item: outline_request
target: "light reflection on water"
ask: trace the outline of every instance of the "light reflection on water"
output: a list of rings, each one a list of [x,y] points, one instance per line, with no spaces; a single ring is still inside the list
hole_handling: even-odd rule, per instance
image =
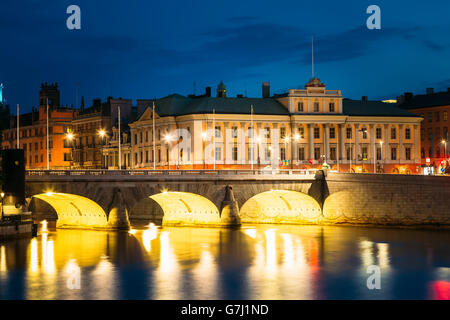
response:
[[[215,228],[162,228],[151,225],[144,229],[138,229],[133,233],[78,230],[61,230],[42,233],[37,238],[8,241],[0,244],[0,299],[340,299],[448,299],[450,295],[450,232],[346,227],[297,226],[268,225],[248,226],[239,230],[231,230]],[[366,288],[367,268],[371,265],[379,265],[381,272],[381,290],[370,290]]]

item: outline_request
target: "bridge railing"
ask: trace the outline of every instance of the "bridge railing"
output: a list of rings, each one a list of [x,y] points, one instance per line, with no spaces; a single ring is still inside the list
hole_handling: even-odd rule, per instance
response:
[[[166,176],[178,176],[201,175],[213,175],[217,176],[222,175],[291,175],[314,175],[317,171],[317,169],[296,169],[258,170],[245,169],[233,170],[153,170],[118,170],[96,169],[91,170],[26,170],[26,175],[29,176],[122,176],[126,175],[135,176],[155,176],[159,175]]]

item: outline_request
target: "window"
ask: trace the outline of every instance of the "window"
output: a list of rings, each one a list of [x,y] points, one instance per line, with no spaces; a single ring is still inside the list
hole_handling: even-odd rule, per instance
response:
[[[38,163],[38,155],[35,155],[35,163]]]
[[[253,131],[254,131],[252,127],[248,127],[248,136],[249,138],[253,138],[254,134],[253,136]]]
[[[320,158],[321,153],[320,150],[321,150],[320,147],[315,147],[314,150],[314,159],[319,160]]]
[[[149,161],[149,157],[148,156],[149,154],[147,150],[145,153],[145,162],[148,163]]]
[[[250,161],[254,161],[255,159],[254,151],[252,150],[254,150],[253,147],[249,146],[247,150],[248,154],[247,155],[248,160]]]
[[[425,149],[423,148],[421,148],[421,158],[425,158]]]
[[[269,161],[271,158],[271,146],[266,145],[265,150],[265,157],[266,161]]]
[[[298,160],[305,160],[305,151],[304,147],[300,147],[298,150]]]
[[[351,160],[352,158],[352,150],[350,147],[346,149],[346,156],[347,160]]]
[[[411,160],[411,149],[410,147],[406,147],[405,150],[405,159],[407,160]]]
[[[35,146],[35,151],[38,151],[38,144],[36,141]],[[37,162],[37,161],[36,160],[36,162]]]
[[[140,162],[142,165],[143,161],[143,153],[141,150],[140,155]]]
[[[423,128],[422,127],[420,131],[421,141],[424,141],[425,137],[425,132]]]
[[[141,130],[140,135],[140,142],[142,145],[143,141],[143,134]]]
[[[407,140],[411,139],[411,132],[410,128],[405,128],[405,139],[409,139]]]
[[[215,150],[215,159],[217,160],[221,160],[222,158],[221,151],[221,147],[216,147]]]
[[[161,162],[161,149],[156,150],[158,151],[157,154],[157,162]]]
[[[448,113],[449,112],[445,111],[443,113],[443,121],[447,121],[448,119]]]
[[[145,140],[147,143],[149,139],[149,135],[147,130],[145,133]]]
[[[396,147],[392,147],[391,150],[391,160],[396,160],[397,156],[397,149]]]
[[[437,126],[435,130],[436,136],[436,138],[439,139],[440,135],[440,128],[438,127]]]
[[[232,157],[233,161],[237,161],[238,159],[238,150],[237,146],[233,146],[232,151]]]
[[[302,139],[304,138],[304,127],[299,127],[298,130],[299,137]]]
[[[316,127],[314,129],[314,139],[320,139],[320,128]]]
[[[135,145],[136,144],[138,144],[138,138],[136,133],[134,136]]]
[[[427,113],[428,121],[428,122],[432,122],[432,113],[430,112]]]
[[[433,136],[432,128],[428,128],[427,132],[428,134],[428,139],[431,140],[432,140]]]
[[[314,102],[314,112],[319,112],[319,102]]]
[[[396,139],[396,128],[391,128],[391,139]]]
[[[269,127],[265,127],[264,130],[264,137],[268,139],[270,138],[270,129]]]
[[[362,156],[362,160],[367,160],[368,158],[368,151],[367,147],[363,146],[361,149]]]
[[[367,128],[362,128],[362,139],[367,139],[368,135],[368,132]]]
[[[335,129],[334,127],[330,127],[329,130],[329,138],[331,139],[335,139]]]
[[[378,127],[376,129],[376,139],[382,139],[382,129]]]
[[[215,129],[215,138],[221,138],[221,128],[220,126],[216,126]]]
[[[135,159],[134,160],[136,165],[138,162],[138,153],[135,153]]]
[[[352,137],[352,128],[346,128],[346,137],[347,139],[351,139]]]
[[[330,147],[330,159],[332,160],[336,160],[336,148],[334,147]]]
[[[376,159],[378,160],[382,160],[382,151],[381,147],[377,147],[376,152]]]
[[[443,130],[443,137],[444,139],[448,139],[448,127],[444,127]]]
[[[238,138],[238,128],[235,126],[234,125],[231,129],[231,137],[234,138]]]
[[[70,153],[64,153],[64,161],[71,161]]]
[[[436,122],[439,122],[440,120],[440,114],[438,110],[436,113],[435,111],[435,118]]]
[[[280,147],[280,156],[281,160],[286,160],[286,151],[285,147]]]
[[[43,154],[41,154],[40,159],[41,164],[43,161]]]
[[[298,102],[297,107],[297,112],[303,112],[304,110],[304,106],[303,102]]]
[[[286,137],[286,129],[285,127],[281,127],[280,130],[280,138],[283,139]]]
[[[334,102],[330,102],[329,105],[329,112],[335,112],[335,103]]]

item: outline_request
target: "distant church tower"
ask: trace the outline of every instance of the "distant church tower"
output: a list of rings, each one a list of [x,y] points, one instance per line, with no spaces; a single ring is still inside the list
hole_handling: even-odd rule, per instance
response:
[[[41,89],[39,95],[39,103],[40,107],[46,107],[47,102],[47,98],[48,100],[49,107],[52,109],[60,106],[60,94],[57,83],[51,84],[48,85],[45,81],[45,83],[41,84]]]
[[[227,96],[227,90],[225,85],[222,80],[217,87],[217,97],[219,97],[226,98]]]

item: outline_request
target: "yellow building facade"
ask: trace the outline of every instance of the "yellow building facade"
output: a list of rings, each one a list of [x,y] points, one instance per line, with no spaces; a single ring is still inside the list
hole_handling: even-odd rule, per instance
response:
[[[412,174],[419,172],[420,160],[420,117],[400,109],[393,104],[367,100],[366,96],[359,100],[344,99],[340,90],[329,90],[316,78],[312,78],[303,89],[291,89],[286,94],[268,96],[266,82],[262,98],[227,97],[225,84],[221,83],[217,89],[217,97],[211,97],[207,90],[206,95],[185,97],[177,94],[157,100],[145,110],[138,120],[130,124],[131,148],[130,168],[137,169],[252,169],[256,170],[303,169],[318,169],[328,165],[333,170],[344,172],[375,172]]]

